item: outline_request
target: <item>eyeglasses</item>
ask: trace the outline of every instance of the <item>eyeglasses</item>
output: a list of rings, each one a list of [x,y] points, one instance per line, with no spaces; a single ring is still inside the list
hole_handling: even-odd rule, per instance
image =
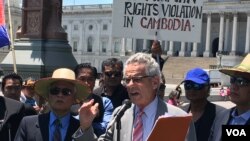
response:
[[[248,86],[250,84],[250,80],[240,77],[230,77],[230,83],[233,84],[234,84],[238,86]]]
[[[51,95],[57,95],[61,92],[64,96],[68,96],[72,94],[73,93],[71,89],[65,88],[52,87],[52,89],[51,87],[49,91]]]
[[[200,90],[204,88],[207,84],[200,84],[193,82],[185,82],[184,85],[185,90],[192,90],[190,89],[195,90]]]
[[[110,77],[114,76],[115,77],[121,77],[122,76],[122,72],[104,72],[105,75],[110,78]]]
[[[14,90],[18,90],[22,88],[21,87],[20,85],[14,85],[10,86],[6,86],[5,88],[9,90],[14,89]]]
[[[87,83],[95,81],[95,78],[93,77],[79,77],[81,78],[76,78],[79,80],[83,82],[89,82]]]
[[[136,76],[128,78],[124,77],[123,80],[125,84],[129,84],[132,79],[133,84],[134,83],[141,83],[143,78],[152,77],[150,76],[146,76],[148,75],[144,76]]]

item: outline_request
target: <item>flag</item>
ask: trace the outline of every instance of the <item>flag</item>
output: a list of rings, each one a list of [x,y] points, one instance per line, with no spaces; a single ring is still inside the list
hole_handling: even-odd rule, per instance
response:
[[[10,45],[10,41],[7,30],[6,31],[5,21],[4,6],[4,0],[0,0],[0,48],[5,46]]]

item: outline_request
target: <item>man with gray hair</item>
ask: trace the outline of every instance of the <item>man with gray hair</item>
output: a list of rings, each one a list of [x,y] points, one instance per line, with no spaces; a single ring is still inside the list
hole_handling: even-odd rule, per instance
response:
[[[168,104],[161,100],[157,95],[158,88],[160,85],[161,74],[159,66],[157,62],[148,54],[138,53],[133,55],[126,61],[124,71],[124,76],[123,80],[125,84],[128,91],[129,97],[133,105],[126,110],[125,110],[123,106],[116,108],[113,114],[113,118],[117,119],[118,115],[123,111],[124,115],[120,115],[120,119],[115,121],[121,121],[119,122],[110,122],[107,130],[105,134],[101,136],[98,140],[101,141],[105,140],[106,141],[146,141],[152,130],[155,123],[159,116],[166,114],[176,116],[183,116],[187,114],[187,113],[178,108]],[[93,132],[93,128],[90,126],[93,120],[98,112],[97,105],[93,105],[93,101],[89,101],[82,105],[79,111],[81,125],[79,129],[77,130],[73,136],[77,140],[86,141],[97,140],[97,139]],[[186,138],[190,141],[196,141],[196,137],[194,127],[190,126],[191,127]],[[120,124],[120,130],[117,130],[117,124]],[[168,134],[173,134],[171,133],[165,133]]]

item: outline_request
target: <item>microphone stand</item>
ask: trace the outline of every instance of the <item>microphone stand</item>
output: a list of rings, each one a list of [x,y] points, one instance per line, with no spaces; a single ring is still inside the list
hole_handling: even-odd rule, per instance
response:
[[[121,126],[121,122],[120,118],[118,119],[117,120],[116,128],[117,130],[117,141],[120,141],[120,134]]]
[[[121,118],[124,114],[125,113],[121,114],[118,114],[116,119],[116,123],[117,135],[117,141],[120,141],[120,137],[121,123]]]

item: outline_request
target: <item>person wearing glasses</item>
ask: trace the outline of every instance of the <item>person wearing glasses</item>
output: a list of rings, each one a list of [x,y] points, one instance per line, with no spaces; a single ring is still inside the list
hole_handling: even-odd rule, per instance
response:
[[[215,120],[215,122],[211,131],[210,141],[217,141],[221,140],[222,134],[222,125],[246,125],[250,126],[250,54],[248,54],[239,65],[236,65],[235,67],[227,69],[221,69],[220,72],[221,72],[229,76],[230,76],[230,84],[231,82],[230,88],[230,92],[229,96],[232,103],[233,102],[236,106],[232,108],[225,110],[218,115]]]
[[[141,53],[136,53],[128,58],[125,65],[124,72],[124,76],[123,80],[125,84],[128,91],[129,96],[132,103],[132,106],[125,111],[123,116],[121,116],[121,124],[120,137],[121,138],[117,139],[117,134],[116,121],[113,127],[112,121],[108,126],[108,129],[105,134],[101,135],[98,139],[100,141],[146,141],[150,133],[153,128],[155,122],[159,116],[166,114],[173,116],[183,116],[188,114],[186,112],[176,107],[166,103],[160,98],[158,97],[157,92],[161,82],[161,74],[160,69],[158,64],[149,54]],[[81,124],[80,128],[77,130],[73,136],[77,141],[87,141],[98,140],[94,134],[91,124],[97,113],[97,106],[93,105],[94,101],[90,101],[83,104],[80,109],[79,112]],[[187,141],[196,141],[196,137],[194,127],[190,126],[187,137]],[[119,110],[120,112],[120,106],[114,110],[113,119]],[[166,138],[168,134],[172,134],[170,133],[166,133]],[[177,132],[173,130],[174,134]]]
[[[70,112],[71,105],[75,103],[83,100],[87,98],[89,94],[88,95],[87,89],[85,85],[79,81],[75,80],[75,74],[72,70],[65,68],[61,68],[55,70],[52,75],[52,77],[44,78],[36,81],[34,85],[34,89],[37,94],[43,97],[48,101],[50,108],[50,112],[38,115],[25,117],[21,122],[16,135],[15,141],[72,141],[72,137],[71,137],[74,132],[79,126],[79,121],[72,116]]]
[[[76,79],[84,83],[85,83],[88,88],[88,91],[90,94],[88,98],[89,100],[94,99],[94,103],[98,103],[98,108],[99,112],[97,117],[95,117],[95,118],[92,125],[94,129],[94,133],[99,137],[101,134],[105,133],[107,126],[111,118],[113,111],[113,106],[111,100],[106,97],[102,97],[93,93],[94,85],[95,87],[95,82],[97,78],[97,69],[89,64],[90,63],[84,63],[77,65],[74,70],[74,71],[76,75]],[[78,110],[79,106],[78,104],[77,112],[78,114]]]
[[[114,108],[115,108],[121,105],[125,99],[129,99],[128,94],[126,88],[122,85],[121,81],[123,76],[123,62],[120,60],[116,58],[110,58],[108,59],[103,61],[102,64],[102,76],[103,85],[96,89],[92,92],[98,95],[101,95],[102,97],[106,97],[110,99]]]
[[[14,138],[21,120],[24,116],[33,115],[37,114],[35,110],[34,110],[32,106],[24,104],[19,101],[21,92],[22,85],[23,79],[22,81],[22,77],[15,73],[11,73],[4,76],[2,82],[1,87],[4,97],[0,96],[0,139],[6,141],[12,141]]]
[[[184,83],[185,95],[186,97],[190,102],[191,103],[183,107],[184,110],[192,115],[192,120],[194,121],[196,132],[197,137],[197,141],[207,141],[209,137],[211,128],[213,124],[216,115],[221,111],[226,109],[222,107],[214,104],[208,101],[207,98],[209,97],[210,93],[210,79],[207,73],[203,69],[199,68],[195,68],[188,71],[183,82]]]

